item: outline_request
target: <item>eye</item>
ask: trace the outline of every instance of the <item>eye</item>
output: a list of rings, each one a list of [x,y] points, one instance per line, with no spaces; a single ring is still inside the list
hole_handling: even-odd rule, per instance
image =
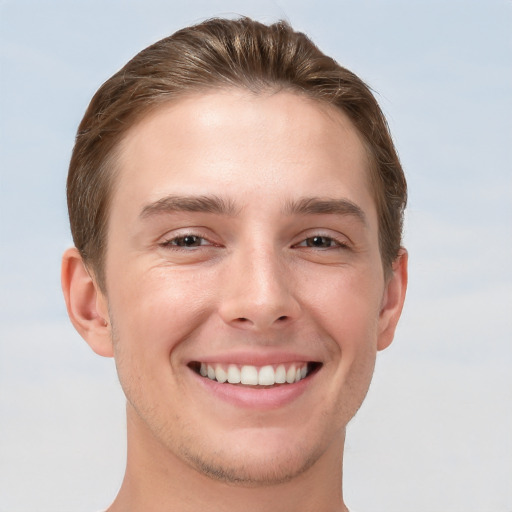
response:
[[[310,237],[305,240],[306,244],[307,247],[324,248],[333,247],[331,246],[335,245],[335,241],[331,238],[323,236],[313,236],[315,237]]]
[[[338,248],[343,248],[347,247],[347,244],[336,240],[331,237],[325,236],[318,235],[309,237],[304,240],[295,246],[298,247],[308,247],[321,249]]]
[[[186,235],[174,237],[170,239],[166,240],[161,244],[163,247],[192,248],[209,245],[213,245],[209,241],[202,237],[197,235],[191,234],[186,234]]]

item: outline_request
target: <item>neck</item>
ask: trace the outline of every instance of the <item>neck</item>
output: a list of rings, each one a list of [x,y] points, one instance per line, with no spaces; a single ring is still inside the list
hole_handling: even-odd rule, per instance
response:
[[[193,512],[200,510],[244,510],[244,512],[254,512],[264,510],[268,512],[347,512],[342,495],[342,465],[344,438],[344,431],[339,436],[308,470],[286,482],[272,485],[243,486],[216,480],[203,474],[164,447],[145,427],[133,410],[128,416],[128,449],[126,473],[119,493],[108,512],[133,512],[141,510],[148,512],[162,512],[166,511]]]

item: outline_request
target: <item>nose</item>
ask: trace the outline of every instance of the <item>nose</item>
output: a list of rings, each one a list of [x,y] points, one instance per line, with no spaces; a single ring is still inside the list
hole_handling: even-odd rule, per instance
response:
[[[262,331],[289,324],[298,318],[300,307],[294,292],[294,281],[290,271],[283,259],[278,256],[273,249],[248,251],[234,255],[230,259],[224,281],[221,285],[223,288],[222,299],[219,309],[220,315],[225,322],[235,327],[247,329],[254,331]]]

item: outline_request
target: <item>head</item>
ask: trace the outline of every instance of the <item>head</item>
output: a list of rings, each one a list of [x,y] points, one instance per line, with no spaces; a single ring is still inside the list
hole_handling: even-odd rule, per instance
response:
[[[325,105],[333,106],[348,116],[361,137],[368,156],[368,175],[379,218],[379,242],[384,272],[389,271],[400,250],[403,216],[406,203],[406,181],[382,111],[369,89],[358,77],[321,52],[304,34],[296,32],[283,21],[269,26],[245,18],[236,20],[214,19],[179,31],[142,51],[102,85],[93,98],[79,127],[69,169],[67,189],[70,221],[74,244],[102,289],[105,281],[103,262],[108,246],[108,227],[109,209],[117,174],[116,160],[120,144],[129,128],[150,112],[165,104],[196,93],[236,88],[258,94],[281,91],[292,91]]]
[[[406,283],[406,255],[400,247],[402,215],[405,202],[405,180],[384,119],[375,99],[361,80],[321,53],[308,39],[281,22],[268,27],[247,19],[213,20],[181,31],[141,52],[98,90],[80,126],[69,172],[68,197],[73,236],[78,252],[66,254],[63,267],[64,290],[72,322],[97,353],[115,357],[120,380],[128,400],[129,436],[137,439],[139,461],[174,461],[210,477],[244,485],[283,483],[317,467],[328,473],[341,454],[345,426],[361,404],[370,383],[376,352],[391,343],[404,299]]]

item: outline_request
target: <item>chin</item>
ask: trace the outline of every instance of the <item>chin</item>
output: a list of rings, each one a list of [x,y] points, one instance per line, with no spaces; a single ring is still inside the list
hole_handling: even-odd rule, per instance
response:
[[[265,435],[260,431],[242,442],[234,436],[230,438],[229,444],[223,448],[214,450],[206,449],[192,451],[182,447],[182,456],[191,466],[204,475],[215,480],[242,487],[256,487],[274,485],[285,483],[308,471],[320,458],[325,450],[320,446],[311,446],[304,442],[292,442],[289,438],[287,443],[279,436],[274,437]]]
[[[318,457],[303,457],[299,458],[289,457],[285,459],[281,457],[255,457],[245,456],[244,458],[220,457],[214,459],[188,453],[187,458],[196,470],[208,477],[215,480],[242,487],[258,487],[282,484],[287,482],[306,472],[318,459]]]

